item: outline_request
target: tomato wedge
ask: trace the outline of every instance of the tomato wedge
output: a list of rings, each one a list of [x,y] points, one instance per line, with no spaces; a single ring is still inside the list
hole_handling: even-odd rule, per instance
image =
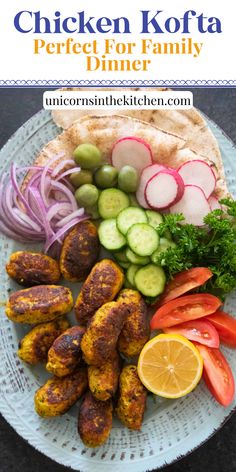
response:
[[[221,342],[231,347],[236,348],[236,319],[231,316],[228,314],[222,311],[217,311],[217,312],[213,314],[206,318],[214,325],[214,326],[218,332]]]
[[[208,388],[217,401],[222,405],[226,407],[231,404],[234,398],[235,392],[235,384],[232,372],[230,367],[226,359],[220,350],[207,347],[196,343],[196,347],[197,347],[203,359],[204,364],[203,373],[203,377],[205,381]]]
[[[213,348],[219,348],[220,341],[219,339],[219,335],[216,329],[209,321],[200,319],[196,319],[182,323],[178,325],[163,329],[164,333],[170,333],[179,334],[185,337],[191,341],[199,342],[201,344],[206,345]]]
[[[159,301],[159,306],[184,294],[189,291],[202,285],[214,275],[208,268],[202,267],[195,267],[197,268],[192,268],[188,270],[183,271],[175,275],[174,277],[167,285],[164,292]]]
[[[160,329],[173,326],[187,321],[203,317],[211,314],[215,312],[223,303],[216,297],[210,294],[193,294],[191,295],[187,295],[168,302],[159,308],[154,315],[151,320],[150,325],[151,329]]]

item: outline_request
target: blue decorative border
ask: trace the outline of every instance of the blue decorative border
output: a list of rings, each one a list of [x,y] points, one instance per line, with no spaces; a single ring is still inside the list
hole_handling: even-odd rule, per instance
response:
[[[175,86],[180,88],[183,87],[215,87],[232,88],[236,87],[236,80],[165,80],[96,80],[66,80],[0,80],[0,88],[23,87],[31,88],[44,87],[93,87],[119,87],[123,86],[128,87],[171,87]]]

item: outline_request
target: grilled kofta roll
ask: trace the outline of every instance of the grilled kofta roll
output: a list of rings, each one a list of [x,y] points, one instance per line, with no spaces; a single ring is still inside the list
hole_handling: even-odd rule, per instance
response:
[[[110,302],[103,305],[95,314],[90,322],[81,342],[81,347],[86,364],[100,366],[109,360],[114,358],[117,341],[124,324],[130,312],[130,307],[126,304],[119,302]]]
[[[50,348],[55,340],[62,333],[69,327],[69,322],[64,318],[62,318],[57,320],[46,323],[42,323],[36,326],[27,333],[24,337],[19,344],[19,348],[17,352],[18,356],[24,361],[30,364],[34,365],[38,363],[43,363],[47,361],[47,355]]]
[[[118,354],[114,352],[114,358],[101,365],[97,366],[90,365],[88,368],[88,377],[89,387],[91,392],[96,399],[101,401],[105,401],[111,398],[116,392],[118,385],[119,376],[120,372],[120,359]]]
[[[73,304],[73,297],[70,289],[62,286],[50,285],[42,285],[25,289],[12,293],[10,296],[6,306],[6,316],[13,322],[35,324],[54,320],[62,316],[71,311]]]
[[[19,284],[28,287],[45,284],[57,284],[60,278],[60,271],[58,262],[46,255],[40,253],[36,253],[27,251],[19,251],[11,254],[8,264],[6,266],[6,270],[9,276],[13,279]]]
[[[123,272],[117,264],[111,260],[107,259],[103,259],[95,265],[85,282],[77,299],[75,305],[75,312],[77,319],[80,324],[84,325],[89,321],[96,311],[99,308],[104,304],[113,300],[121,289],[124,281],[124,276]]]
[[[145,303],[142,297],[138,291],[130,289],[125,289],[121,291],[118,300],[131,306],[131,312],[124,324],[123,328],[119,337],[118,344],[118,349],[124,356],[129,357],[135,356],[139,355],[143,347],[149,338],[150,332],[148,319],[147,314],[147,308]]]
[[[147,391],[141,382],[138,376],[137,369],[136,365],[129,365],[124,367],[120,375],[119,384],[119,393],[118,402],[116,410],[117,415],[123,424],[128,428],[132,430],[140,430],[142,425],[143,417],[146,405]]]
[[[74,282],[82,281],[85,279],[96,262],[99,254],[99,241],[96,226],[90,221],[83,221],[74,226],[64,240],[60,258],[60,269],[62,274],[65,279]]]
[[[85,331],[85,328],[78,326],[74,326],[68,329],[55,340],[49,350],[48,355],[48,361],[46,367],[48,371],[59,377],[65,376],[73,372],[80,361],[82,357],[82,353],[80,347],[81,341]]]
[[[91,392],[87,392],[83,401],[80,408],[78,420],[78,430],[80,437],[84,444],[88,447],[96,447],[100,446],[108,439],[112,426],[112,411],[113,409],[111,400],[103,401],[98,401],[92,396]]]
[[[61,378],[54,377],[50,379],[36,391],[34,399],[35,405],[35,409],[38,415],[42,417],[53,417],[61,415],[68,411],[71,406],[83,395],[87,388],[87,368],[81,367],[71,374],[65,377]]]

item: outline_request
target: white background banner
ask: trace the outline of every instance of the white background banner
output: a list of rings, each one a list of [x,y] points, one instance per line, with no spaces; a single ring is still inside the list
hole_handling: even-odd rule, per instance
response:
[[[139,0],[124,2],[111,2],[107,0],[71,0],[67,3],[63,0],[38,1],[26,0],[10,0],[2,4],[0,20],[0,54],[1,58],[0,85],[13,84],[17,81],[25,81],[30,85],[41,84],[54,80],[55,84],[80,83],[86,80],[88,84],[94,80],[113,81],[140,81],[155,80],[168,85],[169,81],[184,82],[188,85],[201,81],[208,83],[219,81],[218,85],[231,84],[236,86],[236,77],[233,51],[236,33],[235,23],[236,3],[231,2],[196,0],[182,0],[178,2],[174,0]],[[205,30],[209,29],[223,31],[211,33]],[[50,32],[45,33],[45,26]],[[219,18],[218,23],[213,17]],[[101,33],[99,29],[107,32]],[[141,32],[146,27],[146,32]]]

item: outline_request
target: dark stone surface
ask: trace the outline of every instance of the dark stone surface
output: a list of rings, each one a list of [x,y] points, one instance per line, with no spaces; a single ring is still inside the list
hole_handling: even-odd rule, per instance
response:
[[[236,418],[234,414],[220,431],[206,443],[197,450],[177,463],[165,468],[165,472],[236,472]],[[16,434],[3,418],[0,418],[0,472],[42,472],[63,472],[71,470],[65,467],[58,465],[35,450]],[[42,89],[0,89],[0,148],[4,144],[14,131],[42,107]],[[194,89],[194,105],[198,107],[210,117],[236,142],[236,122],[235,118],[236,108],[236,89]]]

